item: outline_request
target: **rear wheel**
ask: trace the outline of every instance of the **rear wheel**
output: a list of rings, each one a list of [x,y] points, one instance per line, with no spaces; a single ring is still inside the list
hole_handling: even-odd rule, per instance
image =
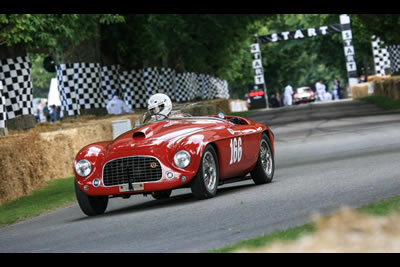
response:
[[[81,190],[76,181],[75,182],[75,191],[78,203],[81,209],[86,215],[91,216],[99,215],[104,213],[107,207],[108,203],[108,196],[90,196],[86,194]]]
[[[270,141],[266,134],[263,133],[261,137],[259,155],[257,163],[255,167],[251,172],[251,176],[255,184],[262,184],[269,183],[272,181],[274,173],[274,158],[271,147]]]
[[[191,189],[194,196],[199,199],[204,199],[214,197],[216,194],[219,181],[219,170],[218,159],[215,151],[212,145],[207,145],[204,151],[198,172],[195,176],[191,185]]]

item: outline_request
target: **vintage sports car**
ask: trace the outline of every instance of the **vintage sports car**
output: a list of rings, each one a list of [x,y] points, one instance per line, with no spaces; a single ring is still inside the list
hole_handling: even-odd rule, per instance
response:
[[[80,207],[85,214],[91,216],[105,213],[109,198],[116,197],[128,198],[135,194],[150,194],[156,199],[168,198],[172,190],[185,187],[189,187],[196,198],[201,199],[210,198],[216,195],[218,185],[232,181],[236,181],[250,173],[253,180],[257,185],[271,182],[274,175],[274,136],[271,130],[267,126],[242,117],[220,115],[200,116],[193,116],[181,110],[172,110],[167,116],[160,113],[156,116],[151,108],[137,119],[133,129],[118,136],[115,140],[95,143],[86,146],[79,151],[74,161],[75,187],[76,196]]]
[[[311,88],[309,87],[301,87],[296,89],[296,93],[294,95],[294,100],[295,104],[312,102],[316,101],[315,94]]]

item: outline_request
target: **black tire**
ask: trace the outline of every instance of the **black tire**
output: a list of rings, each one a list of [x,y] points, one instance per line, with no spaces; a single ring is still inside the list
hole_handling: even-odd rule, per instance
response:
[[[108,196],[90,196],[86,194],[81,190],[76,181],[75,182],[75,191],[77,200],[80,207],[83,212],[84,213],[89,216],[94,216],[99,215],[104,213],[107,207],[108,203]]]
[[[151,193],[152,197],[158,200],[165,199],[169,198],[172,192],[172,190],[164,190],[162,191],[154,191]]]
[[[191,184],[191,190],[194,196],[198,199],[205,199],[213,197],[216,195],[217,189],[219,182],[219,167],[218,158],[216,153],[212,145],[207,145],[204,151],[200,165],[198,171]]]
[[[269,138],[264,132],[261,137],[260,144],[259,156],[255,168],[251,172],[251,176],[255,184],[259,185],[260,184],[270,183],[272,181],[274,174],[274,156],[272,151],[272,147]]]

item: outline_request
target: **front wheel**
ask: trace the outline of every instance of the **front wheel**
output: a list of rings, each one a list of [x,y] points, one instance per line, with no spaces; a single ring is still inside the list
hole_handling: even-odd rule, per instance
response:
[[[108,196],[90,196],[86,194],[81,190],[76,181],[75,182],[75,191],[78,203],[81,209],[86,215],[91,216],[99,215],[104,213],[107,207],[108,203]]]
[[[204,199],[214,197],[216,194],[219,181],[219,165],[217,155],[212,145],[207,145],[204,151],[198,172],[194,178],[191,185],[191,190],[194,196],[199,199]]]
[[[274,173],[274,156],[272,152],[270,141],[266,134],[262,133],[260,144],[259,155],[258,160],[255,167],[251,172],[251,176],[256,185],[261,184],[269,183],[272,181]]]

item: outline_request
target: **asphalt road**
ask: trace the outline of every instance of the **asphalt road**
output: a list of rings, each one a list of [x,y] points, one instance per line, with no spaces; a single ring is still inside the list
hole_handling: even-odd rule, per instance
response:
[[[384,111],[367,104],[356,101],[339,101],[330,103],[302,105],[265,111],[255,114],[250,118],[270,125],[276,136],[276,171],[272,184],[257,186],[250,180],[220,187],[215,198],[207,200],[197,201],[187,189],[176,190],[169,200],[154,200],[150,197],[135,196],[127,200],[121,199],[111,199],[106,214],[95,217],[86,217],[76,204],[53,212],[6,227],[0,228],[0,252],[203,252],[228,245],[238,241],[307,222],[314,213],[330,213],[343,205],[357,207],[367,203],[389,198],[400,194],[400,115]]]

